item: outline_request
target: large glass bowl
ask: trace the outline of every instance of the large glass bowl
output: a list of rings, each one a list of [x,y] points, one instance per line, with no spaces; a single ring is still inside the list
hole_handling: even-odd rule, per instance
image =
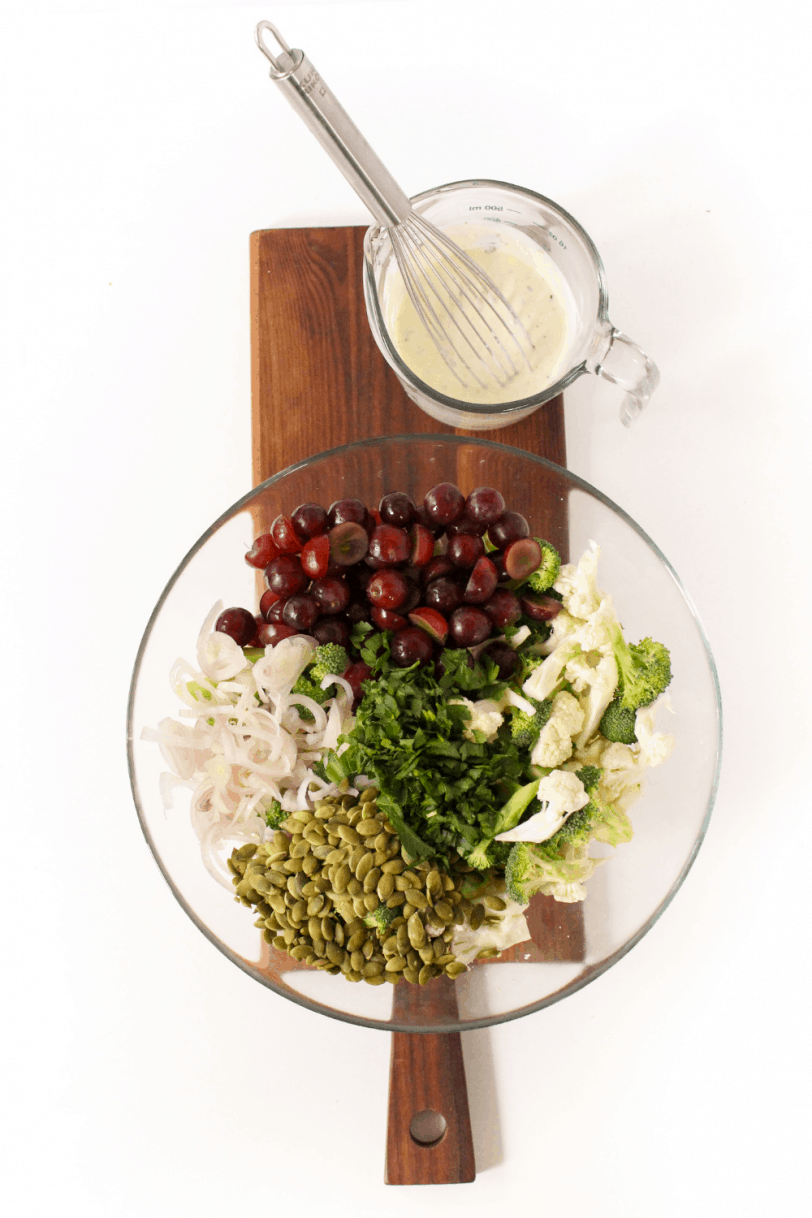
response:
[[[350,1022],[391,1031],[457,1031],[491,1025],[534,1012],[573,993],[619,960],[648,931],[679,890],[706,832],[718,780],[721,740],[721,705],[714,663],[696,611],[670,564],[652,541],[618,506],[570,472],[530,453],[485,440],[433,435],[383,438],[351,444],[311,458],[270,478],[226,511],[184,557],[161,596],[146,629],[135,664],[128,713],[128,747],[132,788],[143,831],[167,882],[187,914],[214,945],[261,984],[304,1007]],[[587,881],[587,900],[574,906],[536,897],[529,918],[534,941],[512,949],[497,961],[480,962],[453,984],[443,977],[425,986],[369,986],[302,966],[265,945],[252,914],[206,872],[189,817],[190,791],[177,790],[172,810],[164,810],[159,781],[166,767],[157,745],[141,738],[142,732],[180,709],[169,683],[169,670],[180,655],[194,663],[199,628],[214,602],[255,607],[258,577],[242,558],[253,537],[305,500],[324,503],[352,495],[374,506],[389,491],[404,490],[417,499],[442,480],[457,483],[465,494],[480,484],[500,488],[511,507],[527,516],[532,534],[549,537],[574,562],[593,539],[602,547],[598,585],[611,593],[629,640],[650,635],[670,647],[674,677],[669,691],[675,713],[667,726],[677,740],[667,763],[650,771],[645,795],[631,810],[636,835]]]

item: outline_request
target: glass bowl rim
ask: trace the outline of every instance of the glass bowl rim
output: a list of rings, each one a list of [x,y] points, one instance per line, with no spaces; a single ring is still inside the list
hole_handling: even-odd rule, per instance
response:
[[[459,436],[448,433],[421,433],[377,437],[351,442],[300,460],[258,484],[222,513],[182,558],[157,600],[140,641],[133,667],[127,705],[127,756],[130,785],[140,825],[154,859],[179,905],[211,944],[249,976],[276,994],[318,1014],[363,1027],[385,1031],[427,1034],[471,1031],[501,1024],[535,1013],[586,987],[624,957],[657,922],[682,885],[693,864],[707,832],[719,784],[723,740],[721,692],[715,661],[697,609],[672,565],[649,535],[616,503],[572,471],[532,452],[480,437]],[[539,1000],[497,1015],[449,1024],[416,1026],[372,1018],[329,1008],[293,990],[282,991],[268,978],[258,974],[247,961],[221,941],[193,910],[173,880],[154,841],[141,806],[133,748],[133,718],[138,679],[152,629],[169,594],[190,561],[218,529],[257,496],[286,477],[318,461],[384,444],[413,444],[419,440],[445,445],[469,444],[532,460],[539,466],[563,478],[610,509],[646,543],[666,568],[683,598],[702,641],[712,680],[717,716],[716,759],[706,811],[689,856],[667,894],[635,934],[610,955],[561,988]]]

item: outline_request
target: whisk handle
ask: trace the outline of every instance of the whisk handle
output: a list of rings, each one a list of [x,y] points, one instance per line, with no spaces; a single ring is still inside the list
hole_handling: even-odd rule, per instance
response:
[[[260,21],[256,28],[255,37],[258,46],[271,64],[271,77],[380,224],[388,227],[406,220],[412,210],[410,200],[398,185],[325,83],[322,77],[302,51],[288,47],[276,28],[269,21]],[[264,40],[265,31],[270,32],[279,44],[282,52],[276,56],[270,52]]]

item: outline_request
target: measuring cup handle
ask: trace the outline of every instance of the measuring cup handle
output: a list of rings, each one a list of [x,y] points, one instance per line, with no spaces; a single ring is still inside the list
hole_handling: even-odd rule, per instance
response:
[[[593,351],[586,363],[587,370],[617,385],[626,391],[620,410],[620,419],[628,428],[648,403],[660,380],[659,369],[639,346],[618,330],[607,320],[599,330]]]

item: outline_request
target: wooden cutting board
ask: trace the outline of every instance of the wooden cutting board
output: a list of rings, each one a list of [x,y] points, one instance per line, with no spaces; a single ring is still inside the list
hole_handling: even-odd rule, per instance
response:
[[[407,396],[375,345],[367,320],[362,284],[364,226],[267,230],[251,234],[252,466],[254,486],[300,460],[352,441],[390,435],[444,433],[484,437],[541,455],[562,466],[566,464],[563,401],[561,395],[518,424],[484,433],[449,428],[421,412]],[[475,1168],[460,1038],[456,1033],[394,1033],[392,1048],[386,1179],[391,1184],[464,1182],[474,1180]],[[518,945],[490,963],[580,961],[585,957],[581,906],[560,904],[548,898],[534,898],[527,915],[533,942]],[[439,1026],[457,1018],[454,985],[441,978],[424,988],[401,983],[393,990],[393,1021],[409,1025],[416,1006],[423,1006],[422,1018]],[[432,1144],[416,1141],[409,1131],[413,1115],[428,1108],[446,1116],[446,1133]],[[295,963],[270,948],[262,965],[272,977]],[[556,545],[566,541],[566,519],[550,517],[548,536]],[[432,484],[431,470],[426,470],[426,489]]]

